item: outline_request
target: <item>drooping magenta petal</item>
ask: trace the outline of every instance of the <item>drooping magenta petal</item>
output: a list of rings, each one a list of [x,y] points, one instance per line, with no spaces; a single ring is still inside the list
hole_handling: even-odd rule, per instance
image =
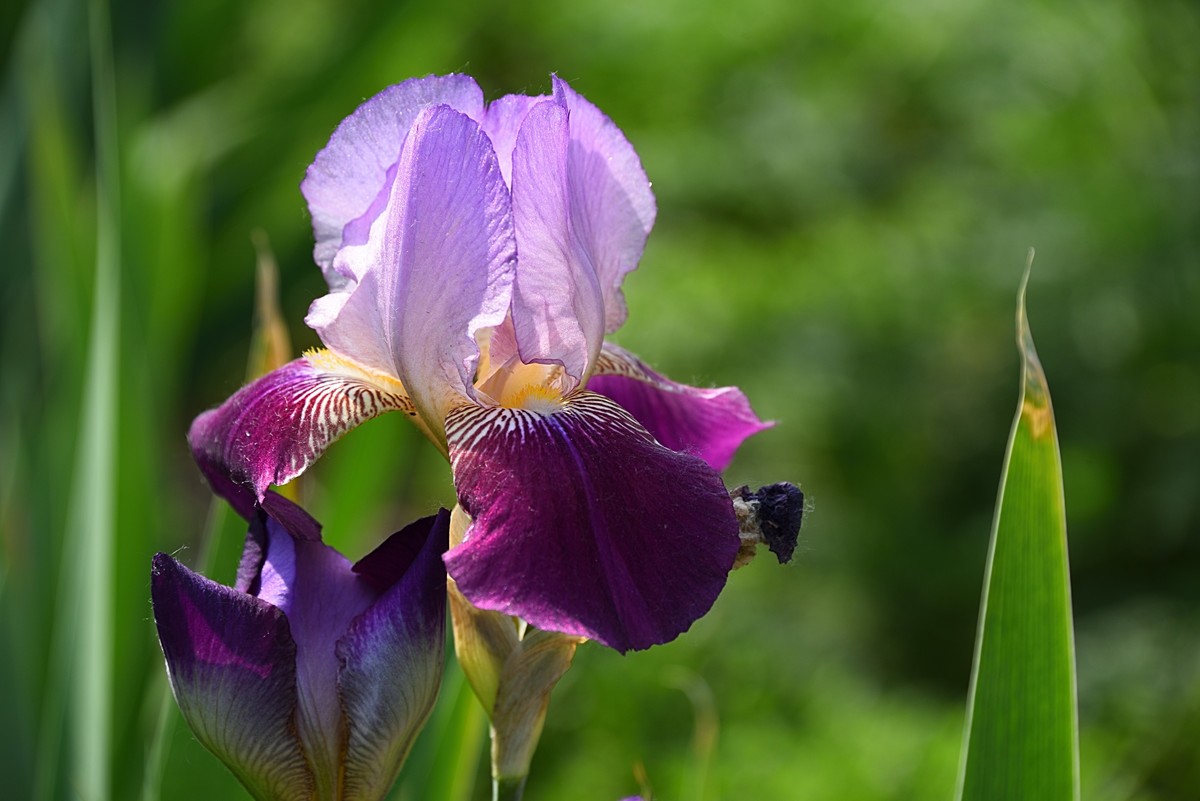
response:
[[[365,102],[340,124],[307,171],[301,189],[309,205],[316,241],[314,256],[334,291],[346,286],[346,278],[332,270],[334,255],[344,244],[362,244],[373,219],[383,210],[396,173],[395,168],[403,143],[420,111],[432,105],[445,104],[479,120],[483,113],[483,94],[472,78],[462,75],[446,75],[412,79],[386,89]]]
[[[518,132],[529,110],[537,103],[547,99],[546,96],[531,96],[514,94],[502,97],[488,104],[482,120],[482,128],[492,142],[504,180],[511,188],[512,178],[512,154],[516,143]]]
[[[715,470],[722,471],[729,465],[737,449],[746,438],[775,424],[758,419],[745,395],[737,387],[698,388],[674,382],[651,369],[634,355],[610,343],[606,343],[593,375],[587,384],[588,389],[613,399],[636,419],[663,445],[673,450],[696,454]]]
[[[446,578],[441,556],[447,546],[450,513],[442,509],[438,515],[417,521],[396,534],[353,567],[362,578],[389,587],[376,603],[354,621],[346,635],[337,644],[339,667],[338,684],[348,724],[344,761],[345,800],[382,798],[390,788],[414,740],[431,711],[438,693],[444,661]]]
[[[295,644],[283,613],[266,602],[200,577],[162,552],[154,557],[151,585],[155,619],[171,685],[182,714],[201,743],[221,759],[255,797],[301,801],[311,798],[314,781],[293,723],[296,706]]]
[[[604,296],[591,255],[577,228],[586,210],[575,205],[582,190],[573,183],[579,178],[571,169],[568,109],[551,99],[534,105],[524,118],[513,154],[513,214],[519,260],[513,294],[512,320],[522,362],[559,362],[577,382],[585,379],[590,365],[599,354],[605,328]]]
[[[253,501],[260,500],[269,484],[283,484],[301,474],[328,446],[348,430],[384,412],[394,410],[415,414],[415,409],[398,380],[361,368],[328,352],[319,352],[293,361],[242,388],[218,408],[202,413],[192,424],[188,437],[195,458],[212,484],[214,491],[228,499],[243,517],[251,518]]]
[[[709,610],[723,586],[739,547],[738,526],[729,497],[718,475],[700,459],[661,447],[638,423],[610,399],[584,391],[569,398],[561,411],[546,414],[527,410],[466,406],[455,409],[447,419],[447,438],[459,502],[473,519],[464,543],[444,555],[448,571],[466,597],[478,607],[520,616],[537,627],[596,639],[622,652],[672,640]]]
[[[366,245],[344,248],[338,259],[363,280],[341,301],[336,315],[326,315],[317,329],[323,340],[335,350],[358,359],[359,353],[346,351],[347,344],[376,337],[392,360],[388,371],[400,377],[419,411],[432,430],[440,430],[448,406],[475,395],[472,386],[479,353],[475,332],[502,322],[509,308],[515,260],[510,200],[490,142],[477,123],[448,107],[438,106],[421,111],[404,143],[380,234],[373,233]]]
[[[656,205],[649,181],[635,151],[619,128],[594,105],[570,88],[566,82],[553,76],[554,98],[569,111],[570,147],[569,154],[574,232],[589,255],[604,296],[607,332],[615,331],[626,320],[627,312],[621,286],[625,275],[637,267],[656,216]]]

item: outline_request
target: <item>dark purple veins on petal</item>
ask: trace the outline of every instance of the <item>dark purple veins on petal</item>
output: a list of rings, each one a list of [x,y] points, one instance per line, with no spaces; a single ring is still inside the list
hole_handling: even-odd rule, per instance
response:
[[[315,366],[306,358],[299,358],[245,386],[218,407],[204,412],[194,420],[187,437],[195,458],[216,493],[227,499],[239,514],[250,520],[255,500],[261,499],[269,484],[283,484],[302,473],[334,441],[359,423],[391,410],[412,410],[407,398],[386,391],[363,379],[328,371]]]

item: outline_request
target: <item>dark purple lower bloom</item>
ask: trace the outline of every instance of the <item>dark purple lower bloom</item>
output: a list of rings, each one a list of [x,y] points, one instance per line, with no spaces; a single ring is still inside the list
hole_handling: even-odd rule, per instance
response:
[[[182,713],[200,741],[219,757],[257,799],[380,799],[389,790],[437,695],[443,662],[445,575],[439,556],[446,547],[449,515],[446,511],[408,526],[355,566],[321,542],[319,525],[298,507],[270,493],[253,518],[236,588],[224,587],[193,572],[165,553],[153,558],[152,588],[155,616],[171,683]]]

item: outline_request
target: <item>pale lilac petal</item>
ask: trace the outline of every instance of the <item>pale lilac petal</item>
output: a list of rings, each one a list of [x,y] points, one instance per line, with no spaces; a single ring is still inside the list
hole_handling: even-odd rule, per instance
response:
[[[450,513],[443,509],[439,514],[410,524],[353,567],[362,579],[388,588],[375,604],[353,622],[347,634],[336,644],[339,663],[338,686],[348,725],[344,759],[344,798],[349,799],[381,799],[391,786],[415,738],[431,712],[438,693],[444,663],[446,576],[441,557],[447,546]]]
[[[746,438],[775,424],[758,419],[745,395],[737,387],[699,388],[677,383],[652,370],[634,355],[610,343],[606,343],[587,388],[614,400],[630,413],[663,445],[673,450],[691,453],[703,459],[716,471],[725,470],[737,449]]]
[[[444,555],[448,571],[466,597],[476,606],[522,617],[539,628],[593,638],[621,651],[644,648],[673,639],[709,610],[724,584],[739,547],[738,526],[728,494],[716,473],[699,459],[663,448],[632,418],[611,400],[588,391],[569,397],[562,410],[550,414],[518,409],[466,406],[455,409],[447,419],[447,435],[458,500],[473,519],[464,543]]]
[[[373,233],[366,245],[344,248],[344,258],[363,279],[317,331],[332,348],[344,353],[345,343],[377,337],[390,356],[388,371],[401,378],[422,417],[433,430],[440,430],[446,408],[466,397],[474,397],[473,378],[480,351],[474,337],[478,330],[501,323],[509,307],[515,258],[510,199],[489,141],[476,122],[444,105],[422,110],[405,140],[380,236]]]
[[[512,155],[516,142],[518,132],[530,108],[537,103],[546,99],[546,96],[531,96],[514,94],[502,97],[488,104],[482,122],[483,129],[493,144],[500,169],[506,183],[511,187],[512,181]]]
[[[155,618],[171,685],[182,714],[200,742],[222,760],[255,797],[301,801],[312,797],[314,781],[293,725],[296,703],[295,647],[284,613],[266,602],[200,577],[162,552],[154,557],[151,586]]]
[[[194,455],[216,492],[227,498],[244,517],[250,518],[254,500],[261,500],[268,485],[283,484],[302,473],[333,442],[351,428],[386,411],[399,410],[415,416],[415,409],[397,379],[360,367],[325,350],[297,359],[242,388],[223,404],[196,417],[187,436]]]
[[[574,206],[581,189],[573,185],[579,177],[571,169],[567,109],[550,99],[534,106],[527,114],[519,133],[513,155],[513,212],[519,260],[512,301],[512,319],[522,362],[560,363],[576,382],[583,381],[602,344],[605,327],[604,297],[590,253],[577,228],[582,210]]]
[[[649,182],[635,151],[619,128],[595,106],[571,89],[565,81],[553,76],[554,98],[568,109],[570,122],[570,146],[569,159],[573,232],[589,255],[603,294],[606,313],[605,331],[614,332],[624,321],[627,314],[624,298],[620,288],[626,274],[636,268],[656,216],[656,206]]]
[[[371,370],[394,376],[396,369],[380,308],[375,304],[360,302],[372,293],[372,289],[366,289],[355,304],[348,303],[361,284],[356,277],[352,284],[344,291],[333,292],[316,299],[311,303],[304,323],[317,332],[329,349]],[[375,287],[376,278],[370,274],[368,263],[358,266],[364,273],[363,281]],[[352,247],[341,253],[363,252],[366,248]],[[349,260],[339,257],[337,264],[341,265]],[[356,267],[346,267],[346,273],[351,273]],[[381,222],[375,226],[381,228]]]
[[[394,179],[402,145],[420,111],[432,105],[445,104],[479,120],[484,112],[482,92],[472,78],[462,75],[446,75],[412,79],[384,90],[361,105],[338,126],[325,148],[318,153],[301,186],[311,213],[316,241],[314,257],[325,273],[331,289],[336,291],[346,286],[346,278],[332,269],[334,256],[343,245],[364,243],[371,222],[383,210]]]

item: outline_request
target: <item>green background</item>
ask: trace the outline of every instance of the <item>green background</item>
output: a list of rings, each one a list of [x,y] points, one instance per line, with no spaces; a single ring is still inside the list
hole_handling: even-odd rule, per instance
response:
[[[638,764],[661,799],[945,799],[953,788],[989,526],[1018,383],[1011,314],[1027,246],[1038,248],[1028,311],[1053,394],[1063,458],[1077,632],[1084,798],[1191,799],[1200,791],[1200,358],[1200,14],[1190,2],[825,1],[432,3],[220,0],[216,2],[113,3],[111,10],[119,166],[118,361],[106,376],[117,398],[107,472],[113,488],[112,797],[137,798],[165,681],[149,610],[149,557],[162,549],[197,564],[210,500],[183,441],[191,417],[234,392],[244,375],[253,310],[254,231],[266,233],[281,269],[281,302],[297,351],[318,341],[301,323],[309,302],[324,292],[298,181],[336,124],[366,97],[409,76],[462,70],[476,76],[487,97],[546,90],[554,70],[611,116],[637,147],[660,203],[643,264],[625,283],[631,317],[615,339],[676,380],[742,387],[776,428],[749,440],[727,474],[727,483],[800,482],[812,503],[795,564],[780,568],[763,559],[734,574],[713,612],[675,643],[625,658],[589,644],[556,692],[526,797],[612,799],[635,792]],[[87,5],[75,0],[31,0],[0,8],[4,79],[0,101],[0,360],[0,772],[13,798],[32,797],[40,755],[66,799],[72,738],[48,752],[45,711],[61,701],[54,636],[74,567],[70,510],[86,481],[77,470],[97,246],[97,193]],[[306,502],[335,545],[354,558],[402,523],[453,501],[445,462],[399,415],[349,434],[306,478]],[[234,780],[178,725],[172,729],[161,795],[171,799],[237,798]],[[227,520],[213,577],[232,578],[239,533]],[[432,746],[424,742],[410,769],[420,771]]]

